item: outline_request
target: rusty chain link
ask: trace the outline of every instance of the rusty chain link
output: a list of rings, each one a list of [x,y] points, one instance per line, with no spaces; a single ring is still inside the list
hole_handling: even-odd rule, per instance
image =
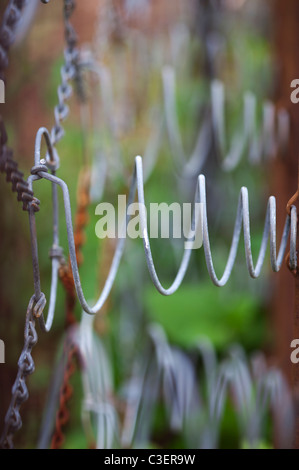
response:
[[[0,40],[0,78],[4,80],[4,70],[8,67],[9,61],[8,55],[9,49],[14,42],[16,37],[16,33],[17,27],[21,18],[22,12],[28,0],[10,0],[8,5],[4,13],[3,21],[1,25]]]
[[[76,4],[74,0],[64,0],[64,10],[65,38],[67,46],[65,50],[65,62],[61,69],[61,83],[58,88],[58,96],[59,102],[54,109],[55,123],[51,132],[51,143],[53,147],[60,141],[64,134],[64,130],[61,123],[68,115],[69,109],[65,102],[72,95],[72,88],[68,81],[74,79],[78,95],[83,101],[84,97],[81,69],[79,62],[79,52],[77,48],[77,35],[70,21],[73,12]],[[24,174],[18,169],[18,164],[13,158],[13,151],[7,147],[7,133],[2,117],[0,117],[0,172],[5,173],[7,181],[12,183],[12,191],[17,193],[17,200],[23,202],[23,210],[28,210],[30,202],[35,212],[39,210],[39,200],[34,197],[33,191],[29,188],[28,183],[24,178]],[[27,0],[11,0],[6,9],[0,30],[0,78],[4,80],[4,72],[9,63],[8,56],[9,49],[15,40],[17,27]],[[52,149],[55,156],[54,160],[50,159],[48,153],[46,157],[46,162],[49,168],[54,171],[58,168],[59,160],[55,149]],[[42,3],[48,3],[46,0]]]
[[[12,191],[17,193],[17,200],[23,202],[23,210],[28,210],[28,204],[32,202],[32,206],[35,211],[39,211],[39,200],[35,198],[33,192],[29,189],[27,181],[24,179],[23,174],[18,168],[18,164],[13,157],[13,151],[7,147],[7,134],[4,122],[2,116],[0,116],[0,172],[6,174],[6,180],[12,184]],[[22,12],[28,0],[10,0],[10,1],[4,13],[4,15],[0,29],[0,78],[5,81],[5,70],[8,66],[9,62],[8,54],[11,46],[14,42],[16,37],[17,28],[22,15]]]
[[[24,335],[24,346],[18,361],[18,371],[16,379],[12,388],[12,395],[10,405],[6,415],[4,428],[0,444],[2,448],[13,448],[13,436],[22,426],[22,421],[20,413],[20,407],[28,398],[29,394],[26,382],[26,377],[34,372],[35,367],[31,352],[38,339],[35,327],[35,319],[40,316],[45,306],[45,297],[43,294],[41,298],[37,303],[34,295],[32,296],[29,302],[26,315]]]
[[[59,407],[57,413],[56,412],[55,429],[51,443],[51,449],[57,449],[61,448],[65,440],[64,429],[70,419],[70,413],[68,407],[69,402],[73,395],[73,388],[71,384],[71,379],[77,368],[77,364],[80,364],[80,350],[70,334],[67,338],[65,346],[65,353],[67,357],[62,386],[61,387],[59,401]]]

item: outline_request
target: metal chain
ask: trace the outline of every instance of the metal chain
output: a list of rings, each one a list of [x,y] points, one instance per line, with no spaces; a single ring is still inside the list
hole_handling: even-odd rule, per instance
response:
[[[13,157],[13,151],[7,147],[7,132],[1,115],[0,117],[0,172],[6,174],[6,181],[12,183],[12,191],[17,193],[17,200],[23,202],[23,210],[28,210],[28,204],[31,203],[34,211],[39,211],[39,200],[35,198],[33,192],[29,189],[27,181],[24,179],[23,174],[18,168],[18,164]],[[21,18],[23,10],[28,0],[11,0],[6,8],[0,30],[0,77],[3,81],[5,78],[5,70],[8,66],[9,62],[8,54],[11,46],[14,42],[16,38],[17,27]]]
[[[27,310],[24,334],[24,346],[18,362],[18,371],[16,379],[12,388],[12,398],[5,419],[4,428],[0,443],[1,448],[13,448],[13,436],[22,426],[22,421],[20,413],[20,407],[28,398],[29,394],[26,383],[26,377],[34,372],[35,368],[34,362],[31,353],[38,339],[35,327],[35,319],[41,315],[46,303],[44,294],[42,295],[40,300],[36,302],[35,296],[32,296],[29,302]]]
[[[54,111],[55,123],[51,132],[51,142],[54,147],[61,139],[64,135],[64,130],[61,123],[65,120],[69,113],[69,108],[66,102],[72,94],[72,87],[69,82],[74,80],[78,97],[82,101],[85,99],[83,82],[82,77],[82,70],[80,64],[80,55],[77,46],[78,39],[75,30],[70,21],[72,15],[76,6],[76,2],[73,0],[64,0],[64,6],[63,13],[64,19],[65,37],[66,47],[64,53],[64,63],[61,69],[61,82],[57,90],[59,103],[55,106]],[[47,161],[49,168],[53,170],[57,169],[58,158],[56,162]]]
[[[39,209],[40,201],[35,197],[33,191],[29,187],[28,182],[24,179],[23,174],[18,168],[18,164],[13,157],[13,150],[7,147],[7,135],[4,123],[2,118],[0,115],[0,172],[6,174],[6,181],[12,183],[12,191],[17,193],[17,200],[23,202],[23,210],[27,211],[29,207],[29,204],[31,204],[34,211],[38,213]]]
[[[16,39],[16,35],[17,27],[19,23],[21,16],[23,10],[28,0],[10,0],[10,1],[5,11],[3,19],[1,26],[0,41],[0,78],[4,80],[4,70],[8,67],[9,61],[8,55],[9,49]]]

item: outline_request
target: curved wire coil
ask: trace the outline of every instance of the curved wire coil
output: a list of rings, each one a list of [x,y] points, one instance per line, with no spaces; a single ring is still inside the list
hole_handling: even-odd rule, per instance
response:
[[[243,442],[253,448],[259,445],[264,436],[264,425],[269,408],[273,411],[273,419],[279,428],[278,443],[279,447],[288,446],[294,432],[294,403],[288,386],[281,372],[274,367],[268,368],[262,353],[255,354],[249,361],[243,348],[238,344],[228,349],[223,360],[219,361],[212,345],[206,338],[200,338],[190,354],[170,344],[163,328],[156,323],[147,325],[147,348],[134,360],[132,370],[117,395],[113,385],[111,359],[104,341],[94,334],[91,317],[83,313],[77,337],[79,348],[84,359],[85,367],[82,377],[84,392],[83,411],[83,424],[88,435],[91,428],[88,424],[94,417],[96,436],[96,445],[97,449],[130,448],[150,443],[152,432],[154,407],[160,400],[165,407],[167,422],[170,430],[176,433],[182,433],[191,448],[219,448],[221,425],[224,415],[227,400],[231,397],[238,424],[238,429]],[[122,404],[123,420],[119,418],[119,399]],[[207,392],[202,394],[202,384]],[[201,419],[193,419],[201,415]]]
[[[289,141],[290,121],[288,112],[284,109],[276,110],[274,104],[269,101],[263,102],[263,117],[261,127],[258,131],[257,116],[257,97],[251,92],[247,91],[243,97],[243,121],[240,127],[233,136],[229,145],[227,134],[227,124],[225,114],[225,86],[220,80],[212,80],[210,88],[210,101],[204,114],[203,122],[198,132],[194,148],[190,156],[186,155],[180,130],[176,104],[176,74],[174,68],[166,65],[162,70],[164,107],[165,118],[168,136],[176,164],[181,170],[185,176],[192,176],[202,170],[208,155],[212,138],[215,139],[217,151],[219,155],[220,166],[223,171],[233,171],[240,162],[246,149],[250,163],[259,163],[263,160],[269,160],[280,152],[284,155]]]
[[[250,277],[257,278],[260,274],[267,250],[268,240],[270,240],[270,258],[272,270],[278,273],[282,264],[289,236],[290,234],[290,269],[296,269],[297,265],[296,245],[297,229],[297,211],[295,206],[291,207],[290,215],[287,214],[279,249],[277,255],[276,224],[276,200],[274,196],[270,197],[268,201],[263,234],[261,245],[256,264],[254,265],[251,246],[249,199],[247,187],[241,187],[239,198],[236,217],[231,245],[227,262],[222,276],[219,278],[215,272],[209,236],[205,176],[200,174],[197,181],[194,203],[201,203],[203,208],[202,213],[202,227],[203,245],[207,268],[212,281],[217,286],[224,286],[230,278],[235,262],[241,234],[242,226],[244,237],[246,262]],[[103,289],[97,301],[94,306],[90,306],[86,300],[83,291],[76,257],[70,198],[67,184],[61,179],[52,174],[46,173],[47,167],[39,163],[41,137],[48,135],[46,141],[50,146],[49,133],[43,128],[37,135],[35,158],[35,166],[32,170],[32,175],[28,179],[29,187],[32,188],[33,182],[39,179],[46,179],[52,183],[53,188],[58,186],[62,189],[70,261],[76,290],[79,301],[84,311],[89,314],[94,315],[100,310],[107,299],[113,286],[119,267],[125,244],[125,238],[119,238],[108,276]],[[171,295],[179,288],[185,276],[190,260],[192,249],[190,248],[184,250],[181,263],[174,281],[168,289],[162,285],[157,274],[151,250],[145,205],[142,158],[138,156],[135,160],[135,166],[128,198],[128,206],[133,202],[136,191],[138,196],[141,233],[143,234],[143,242],[146,261],[150,276],[155,287],[163,295]],[[53,262],[50,311],[48,315],[50,319],[46,327],[43,318],[40,319],[42,328],[48,330],[53,320],[58,276],[57,263],[53,263],[62,255],[58,247],[58,222],[55,225],[53,245],[55,251]],[[41,294],[40,277],[38,262],[38,250],[35,223],[35,215],[33,210],[29,208],[29,216],[31,231],[33,265],[36,297],[38,300]],[[53,200],[54,219],[58,221],[58,206],[56,194]],[[125,224],[127,228],[129,217],[127,211]],[[193,224],[198,222],[193,212]]]
[[[57,290],[58,269],[62,251],[59,246],[57,185],[62,189],[70,260],[77,296],[84,311],[92,315],[98,312],[102,307],[110,293],[116,277],[125,245],[125,238],[119,238],[105,285],[95,305],[91,306],[87,303],[82,288],[76,256],[70,199],[67,183],[56,176],[55,171],[59,164],[59,159],[55,146],[57,139],[53,139],[53,129],[61,129],[60,123],[66,116],[67,108],[64,101],[70,94],[70,86],[68,82],[74,75],[63,77],[63,94],[58,93],[60,105],[55,109],[56,125],[49,134],[46,128],[39,129],[36,139],[35,150],[35,164],[27,181],[31,190],[34,181],[41,178],[49,180],[52,184],[53,190],[53,243],[51,252],[52,262],[52,281],[50,295],[50,304],[47,321],[41,315],[40,324],[43,330],[49,331],[53,322]],[[243,226],[246,262],[250,276],[254,278],[259,276],[264,262],[269,238],[271,267],[275,273],[280,270],[290,233],[290,267],[293,271],[297,266],[296,244],[297,230],[297,215],[296,206],[292,207],[286,219],[280,246],[277,255],[276,228],[276,200],[272,195],[268,201],[263,236],[256,264],[254,265],[251,247],[249,200],[247,188],[241,187],[232,241],[227,262],[222,276],[219,278],[215,272],[209,237],[205,177],[200,174],[197,181],[194,204],[201,203],[203,208],[201,221],[202,225],[203,245],[208,272],[215,286],[224,286],[230,277],[236,258],[241,232]],[[155,287],[163,295],[171,295],[179,288],[187,271],[192,251],[185,248],[176,277],[170,287],[166,288],[162,285],[157,274],[151,250],[145,206],[143,165],[141,157],[136,157],[134,171],[129,192],[128,205],[132,203],[137,192],[140,209],[140,223],[146,260],[150,276]],[[244,131],[236,144],[234,138],[231,152],[222,159],[224,169],[232,169],[238,162],[251,137],[256,145],[255,100],[247,95],[244,111]],[[175,73],[171,67],[163,68],[164,97],[165,101],[165,116],[169,136],[174,149],[179,149],[178,155],[183,153],[175,109]],[[213,82],[211,87],[212,123],[221,152],[225,155],[226,146],[224,108],[224,88],[220,82]],[[31,235],[35,294],[37,301],[41,296],[41,292],[34,208],[29,204],[29,216]],[[261,138],[261,144],[253,147],[272,149],[274,145],[274,127],[275,115],[273,107],[268,107],[265,113],[264,131]],[[288,121],[286,114],[281,114],[278,136],[279,145],[287,141]],[[193,167],[193,160],[198,156],[202,141],[207,140],[210,132],[209,125],[204,133],[200,132],[189,166]],[[74,59],[72,53],[78,61],[78,54],[75,38],[70,44],[71,57],[66,53],[66,63],[70,64]],[[107,76],[93,63],[91,68],[98,76],[102,86],[107,88]],[[44,137],[47,147],[46,160],[41,160],[41,142]],[[106,107],[107,115],[111,114],[111,103],[108,96]],[[125,222],[127,227],[129,217],[127,213]],[[193,212],[193,223],[197,223]],[[65,97],[65,84],[68,92]],[[53,174],[48,174],[49,168]]]
[[[251,92],[247,91],[243,97],[243,120],[228,145],[227,126],[225,108],[225,86],[220,80],[213,80],[210,87],[210,98],[208,103],[203,107],[202,122],[197,134],[194,147],[190,155],[185,152],[179,122],[176,101],[176,72],[173,66],[164,66],[162,70],[163,98],[162,108],[158,110],[159,115],[153,117],[152,131],[144,153],[145,181],[149,177],[155,165],[165,127],[175,165],[184,178],[194,178],[202,171],[209,155],[213,140],[218,154],[220,167],[224,172],[232,171],[239,165],[243,155],[247,152],[249,163],[256,164],[273,158],[279,154],[284,155],[288,146],[290,129],[290,118],[288,112],[284,109],[276,110],[274,104],[269,101],[263,102],[263,114],[262,123],[258,125],[257,112],[257,97]],[[111,150],[111,158],[101,165],[101,174],[112,161],[115,171],[124,173],[122,153],[115,127],[115,102],[110,72],[106,65],[99,64],[90,50],[86,50],[82,55],[80,64],[82,68],[93,73],[99,81],[103,116],[108,127],[109,143]]]

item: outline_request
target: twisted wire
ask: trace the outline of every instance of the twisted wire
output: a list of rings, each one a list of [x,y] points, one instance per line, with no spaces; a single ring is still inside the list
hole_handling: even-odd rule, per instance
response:
[[[8,58],[9,49],[14,42],[16,38],[16,33],[19,22],[21,18],[22,12],[28,0],[10,0],[8,5],[4,13],[3,20],[1,25],[0,42],[0,75],[3,80],[4,78],[4,70],[8,67],[9,63],[9,56]]]
[[[69,108],[66,102],[72,95],[72,87],[70,83],[71,79],[75,81],[78,94],[83,100],[83,89],[82,80],[79,62],[79,51],[77,47],[77,35],[72,25],[70,20],[77,4],[74,0],[64,0],[63,7],[64,22],[66,47],[64,53],[64,63],[60,69],[61,77],[61,82],[57,88],[58,102],[54,109],[54,113],[55,123],[51,130],[51,142],[54,149],[57,143],[61,140],[65,133],[63,128],[62,123],[67,117],[69,113]],[[59,163],[59,158],[55,149],[56,156],[55,161],[49,159],[48,154],[46,157],[46,162],[50,169],[57,170]],[[47,0],[42,3],[49,3]]]
[[[0,116],[0,172],[6,174],[6,181],[11,183],[12,191],[17,193],[17,200],[23,202],[23,210],[28,210],[28,204],[31,203],[34,211],[39,211],[39,200],[35,198],[33,192],[29,189],[28,184],[24,177],[23,173],[18,168],[18,164],[13,157],[13,151],[7,147],[8,138],[4,122],[2,116]],[[4,14],[0,29],[0,77],[3,81],[5,78],[5,69],[8,67],[9,61],[8,53],[11,46],[15,41],[18,26],[21,19],[23,10],[28,0],[10,0]]]
[[[69,422],[70,416],[68,405],[73,395],[73,388],[71,384],[71,379],[75,372],[77,367],[77,363],[80,359],[80,353],[77,345],[71,337],[67,339],[65,347],[65,354],[67,355],[67,359],[63,378],[63,382],[61,387],[59,401],[59,407],[56,414],[55,426],[55,430],[52,438],[51,445],[51,449],[57,449],[61,448],[65,440],[64,431],[65,426]]]

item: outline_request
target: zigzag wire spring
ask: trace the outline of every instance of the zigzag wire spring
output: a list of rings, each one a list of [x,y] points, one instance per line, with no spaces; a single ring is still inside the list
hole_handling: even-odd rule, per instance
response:
[[[71,265],[78,297],[82,307],[88,314],[94,314],[100,309],[107,298],[113,285],[117,273],[124,247],[124,239],[119,240],[105,286],[99,298],[94,307],[88,305],[83,294],[75,252],[73,228],[69,195],[66,183],[55,176],[53,169],[58,167],[58,155],[52,144],[53,132],[51,138],[49,133],[45,128],[41,128],[38,132],[36,140],[35,161],[35,166],[32,170],[32,176],[27,180],[31,188],[35,179],[45,178],[52,182],[53,190],[53,219],[54,217],[52,256],[52,277],[49,312],[46,324],[42,316],[40,320],[42,329],[49,331],[54,317],[59,262],[62,252],[58,244],[58,206],[56,190],[57,185],[61,186],[63,192]],[[213,282],[219,286],[223,286],[229,279],[235,260],[243,221],[246,260],[249,272],[252,277],[258,277],[262,267],[266,251],[269,235],[270,237],[270,253],[272,270],[279,271],[286,247],[289,232],[291,227],[290,267],[295,268],[297,264],[296,253],[296,237],[297,231],[295,222],[297,219],[296,208],[292,206],[291,215],[287,217],[278,256],[276,258],[276,211],[275,198],[271,197],[268,203],[263,237],[259,255],[255,268],[253,264],[251,249],[248,194],[246,188],[241,189],[233,238],[227,264],[222,277],[218,279],[214,269],[209,240],[204,175],[199,175],[194,202],[203,202],[203,243],[208,271]],[[135,167],[130,190],[128,204],[132,203],[137,189],[139,203],[141,203],[140,218],[146,259],[150,275],[155,286],[162,295],[170,295],[176,291],[181,283],[187,270],[192,250],[185,250],[178,273],[172,285],[166,290],[159,281],[155,268],[150,247],[147,225],[146,215],[143,209],[144,198],[142,158],[137,157],[135,161]],[[30,205],[29,215],[31,232],[34,279],[36,298],[40,298],[41,294],[37,244],[34,213]],[[45,138],[50,158],[46,159],[46,166],[40,158],[40,149],[42,137]],[[52,169],[53,175],[47,174],[48,168]],[[218,129],[223,129],[218,124]]]
[[[249,160],[253,163],[260,163],[263,159],[267,161],[275,156],[279,152],[284,155],[288,147],[290,131],[290,118],[288,112],[284,109],[279,109],[276,111],[274,104],[269,101],[263,102],[263,121],[261,130],[259,136],[257,130],[257,109],[256,96],[251,92],[247,91],[244,95],[243,125],[237,133],[233,136],[230,148],[227,151],[227,143],[225,117],[225,93],[223,83],[218,80],[214,80],[211,84],[212,118],[214,131],[217,139],[218,148],[221,158],[221,164],[224,171],[230,171],[237,166],[245,149],[248,148],[248,154]]]
[[[218,448],[221,424],[227,399],[232,398],[240,435],[252,448],[260,441],[264,433],[264,421],[270,408],[279,430],[278,441],[279,448],[289,444],[294,430],[293,425],[293,415],[294,409],[290,391],[281,373],[274,367],[268,367],[262,354],[255,355],[248,360],[244,350],[240,345],[231,346],[226,352],[225,359],[219,362],[214,348],[206,338],[199,339],[192,352],[192,358],[169,343],[164,330],[156,323],[148,325],[146,336],[148,340],[145,352],[133,362],[132,373],[124,386],[125,393],[122,397],[124,409],[123,418],[120,422],[111,379],[111,365],[104,344],[93,332],[93,323],[90,316],[83,313],[77,339],[86,367],[83,371],[84,397],[84,413],[90,418],[95,417],[97,449],[112,449],[114,437],[123,449],[143,445],[149,441],[152,434],[152,424],[153,406],[161,399],[165,405],[168,424],[171,430],[177,432],[183,431],[189,445],[194,445],[206,448]],[[207,393],[204,397],[197,387],[200,381],[197,371],[201,364]],[[206,417],[194,423],[194,417],[200,413]]]
[[[297,231],[297,211],[295,206],[290,207],[290,215],[287,214],[278,255],[277,251],[276,230],[276,200],[274,196],[270,197],[268,201],[263,234],[261,245],[256,264],[254,266],[251,247],[250,218],[248,190],[243,186],[240,192],[232,241],[226,266],[222,275],[219,279],[215,272],[209,238],[205,176],[200,174],[197,181],[194,203],[201,203],[203,208],[202,213],[202,223],[203,245],[208,272],[213,283],[217,286],[224,286],[230,277],[235,262],[242,229],[243,228],[245,247],[245,256],[248,270],[251,277],[256,278],[260,275],[267,249],[268,239],[270,239],[270,259],[272,270],[278,273],[282,264],[289,236],[290,234],[290,259],[289,264],[291,269],[296,269],[297,265],[296,245]],[[34,181],[42,178],[51,182],[53,187],[59,186],[62,190],[70,261],[76,290],[79,301],[84,311],[89,314],[93,315],[99,311],[105,302],[111,290],[118,271],[125,244],[125,238],[119,238],[110,270],[103,289],[97,301],[94,306],[90,306],[85,299],[81,284],[75,249],[71,207],[68,186],[63,180],[48,172],[47,166],[40,163],[40,147],[43,136],[51,151],[50,135],[45,128],[41,128],[38,132],[36,140],[35,159],[35,165],[32,170],[32,174],[28,179],[28,184],[31,189]],[[163,287],[158,277],[155,267],[150,245],[145,204],[142,157],[138,156],[135,160],[135,165],[128,200],[128,206],[132,203],[137,192],[140,209],[140,224],[146,261],[150,276],[155,287],[163,295],[171,295],[178,289],[184,278],[189,264],[192,250],[185,248],[181,263],[174,281],[169,288]],[[55,221],[53,239],[52,281],[50,299],[50,305],[47,322],[41,316],[40,320],[41,328],[47,331],[51,328],[54,315],[58,273],[57,264],[62,251],[59,247],[58,230],[58,208],[57,195],[53,199],[53,216]],[[30,206],[29,214],[32,248],[33,270],[36,299],[40,298],[41,292],[38,256],[38,248],[35,223],[35,215],[33,210]],[[197,222],[193,212],[193,224]],[[126,215],[126,227],[130,216]]]
[[[190,156],[188,158],[183,146],[183,143],[177,116],[176,97],[175,71],[173,67],[169,66],[163,66],[162,71],[163,95],[165,122],[169,141],[175,164],[184,177],[192,177],[200,172],[204,165],[208,156],[212,138],[212,128],[210,114],[207,110],[205,111],[202,125],[199,130],[193,150]]]
[[[183,147],[182,138],[178,122],[176,102],[176,76],[174,68],[166,65],[162,70],[164,109],[168,136],[173,154],[177,165],[185,176],[192,176],[202,170],[208,155],[212,136],[215,137],[217,149],[220,157],[220,166],[223,171],[232,171],[239,163],[245,150],[248,149],[248,157],[250,162],[255,163],[261,162],[263,158],[267,160],[274,157],[278,150],[285,154],[288,145],[290,128],[289,115],[285,109],[280,109],[276,111],[274,106],[269,100],[263,104],[263,124],[259,135],[257,128],[257,111],[256,96],[249,91],[244,94],[243,122],[240,128],[232,137],[232,141],[228,150],[226,131],[225,104],[225,93],[224,84],[219,80],[213,80],[210,89],[210,111],[205,112],[202,126],[199,131],[193,151],[188,158]]]
[[[176,80],[174,67],[164,66],[162,70],[163,96],[164,106],[160,111],[161,115],[154,127],[144,153],[145,179],[148,179],[156,162],[165,125],[175,165],[184,177],[193,177],[202,171],[210,151],[213,138],[215,139],[217,150],[220,157],[219,165],[223,171],[233,171],[239,163],[245,150],[248,149],[248,158],[251,163],[260,163],[263,158],[267,160],[274,157],[277,152],[285,153],[288,145],[290,128],[289,115],[285,109],[280,109],[276,111],[274,105],[268,101],[263,104],[263,121],[260,132],[257,128],[257,109],[256,96],[249,91],[244,94],[243,122],[237,133],[233,136],[230,149],[226,151],[227,146],[225,108],[225,97],[224,84],[219,80],[214,80],[211,84],[211,92],[210,105],[206,106],[203,115],[203,121],[198,133],[193,151],[188,158],[184,149],[178,121],[175,95],[176,91]],[[107,67],[99,64],[94,60],[91,52],[86,50],[85,57],[81,64],[82,67],[94,73],[97,77],[100,84],[104,117],[108,124],[113,157],[117,156],[118,171],[122,171],[121,151],[113,124],[113,114],[114,102],[111,78]]]

